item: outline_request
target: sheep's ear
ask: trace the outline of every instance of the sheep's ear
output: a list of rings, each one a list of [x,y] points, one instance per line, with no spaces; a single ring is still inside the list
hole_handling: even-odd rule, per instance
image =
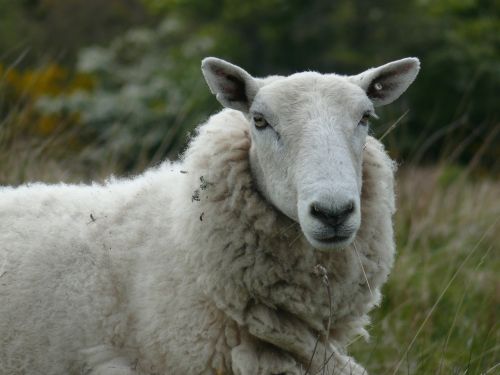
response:
[[[376,68],[373,68],[355,76],[351,76],[350,80],[355,83],[365,90],[367,95],[371,100],[375,106],[380,106],[388,104],[397,99],[410,85],[415,80],[420,68],[420,61],[416,58],[405,58],[381,66]]]
[[[201,70],[211,91],[223,106],[245,112],[248,112],[252,102],[259,88],[257,81],[251,75],[241,68],[237,66],[218,58],[209,57],[202,60]]]

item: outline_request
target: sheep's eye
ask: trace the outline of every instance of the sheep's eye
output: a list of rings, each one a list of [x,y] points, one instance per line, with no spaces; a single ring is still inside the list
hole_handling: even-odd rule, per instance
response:
[[[253,119],[255,127],[258,129],[262,129],[266,128],[269,124],[268,123],[262,115],[254,115]]]
[[[365,112],[367,113],[364,113],[359,123],[359,125],[364,126],[368,126],[371,115],[369,112]]]

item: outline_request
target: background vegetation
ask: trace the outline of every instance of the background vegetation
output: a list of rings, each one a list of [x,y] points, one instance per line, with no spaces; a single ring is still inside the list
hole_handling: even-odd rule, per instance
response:
[[[381,119],[373,125],[373,135],[382,137],[391,154],[401,165],[398,177],[399,209],[395,220],[399,253],[381,308],[374,313],[371,343],[353,342],[350,349],[372,374],[492,374],[500,372],[500,270],[498,218],[500,214],[499,148],[500,112],[498,93],[500,81],[500,3],[496,0],[311,0],[209,0],[0,0],[0,184],[18,184],[30,181],[89,181],[113,174],[135,174],[167,157],[176,158],[194,127],[219,108],[204,83],[199,69],[201,58],[212,54],[232,61],[256,75],[285,74],[308,69],[349,74],[405,56],[419,56],[423,68],[415,84],[400,100],[379,112]]]

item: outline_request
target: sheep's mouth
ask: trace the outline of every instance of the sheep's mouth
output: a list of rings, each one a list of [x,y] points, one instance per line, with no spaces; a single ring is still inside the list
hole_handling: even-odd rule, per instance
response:
[[[311,241],[310,241],[313,246],[318,249],[323,250],[327,250],[336,248],[339,249],[348,246],[353,238],[353,232],[349,232],[345,233],[337,233],[333,235],[330,232],[329,234],[312,236],[310,237]]]
[[[341,243],[347,241],[351,238],[351,235],[335,235],[331,237],[321,238],[316,238],[317,241],[321,243],[328,244],[334,244]]]
[[[339,243],[347,241],[352,238],[353,235],[356,231],[349,228],[331,228],[323,228],[312,233],[312,238],[318,242],[327,244],[330,243]]]

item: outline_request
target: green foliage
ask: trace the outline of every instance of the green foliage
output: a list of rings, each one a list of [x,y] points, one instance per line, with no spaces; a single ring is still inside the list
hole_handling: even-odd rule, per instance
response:
[[[78,155],[83,145],[83,140],[77,114],[60,113],[42,114],[34,108],[38,99],[49,94],[56,95],[68,95],[74,92],[89,90],[93,87],[93,78],[85,74],[75,74],[56,64],[51,64],[35,69],[18,69],[13,66],[4,66],[0,64],[0,163],[4,168],[0,169],[0,185],[11,183],[18,183],[26,178],[34,178],[46,175],[33,172],[46,170],[38,166],[33,169],[29,168],[42,152],[46,154],[47,149],[51,149],[50,156],[58,160],[64,159],[68,161]],[[46,163],[49,169],[55,166],[51,163]]]
[[[167,15],[178,29],[172,37],[148,36],[156,33],[156,29],[144,28],[118,38],[109,48],[101,47],[83,53],[81,59],[100,59],[101,67],[91,72],[99,78],[93,101],[112,102],[101,91],[117,98],[119,92],[123,99],[118,104],[128,103],[129,117],[143,118],[145,125],[132,132],[134,137],[147,138],[154,120],[153,112],[143,109],[158,99],[154,106],[159,112],[170,88],[178,88],[202,77],[195,67],[204,55],[216,55],[234,62],[256,75],[285,74],[308,69],[330,72],[352,73],[405,56],[415,55],[422,59],[422,71],[416,82],[401,99],[379,113],[386,123],[373,126],[375,135],[380,135],[403,113],[410,109],[394,131],[385,139],[393,156],[400,160],[422,163],[444,159],[448,162],[464,164],[468,163],[498,172],[500,120],[500,110],[497,104],[497,91],[500,85],[500,3],[495,0],[382,0],[375,2],[367,0],[264,0],[252,1],[222,0],[112,0],[104,2],[97,0],[28,0],[18,1],[0,0],[0,57],[11,61],[19,57],[21,64],[29,64],[41,56],[72,62],[78,49],[90,43],[102,43],[131,25],[146,25]],[[195,125],[189,121],[202,118],[216,107],[214,101],[207,101],[205,86],[189,94],[196,106],[190,106],[191,115],[182,126],[188,129]],[[150,103],[143,108],[132,100],[130,85],[138,85],[149,91],[148,97],[141,97],[140,101]],[[103,124],[107,119],[115,121],[116,115],[96,119],[89,115],[89,129],[100,123],[98,134],[114,123]],[[164,149],[180,150],[183,138],[175,136],[169,139],[179,144],[162,148],[161,156],[174,153]],[[159,88],[165,80],[165,74],[169,75],[169,87],[161,100]],[[130,150],[128,160],[144,157],[140,150]],[[200,49],[195,44],[210,41],[211,45]],[[164,107],[173,110],[173,101],[170,97]],[[137,56],[142,53],[146,55],[140,64]],[[83,110],[85,106],[74,104],[74,109]],[[141,84],[136,82],[139,73],[143,76]],[[86,69],[80,61],[78,70]],[[156,129],[156,136],[161,136],[161,130]]]
[[[418,82],[418,90],[413,92],[414,108],[425,108],[418,117],[420,125],[418,138],[420,147],[433,133],[442,132],[441,137],[429,146],[428,154],[435,156],[441,152],[449,157],[451,161],[471,159],[500,121],[500,113],[495,93],[500,84],[500,36],[498,32],[500,25],[500,3],[496,1],[464,1],[441,0],[423,3],[421,10],[428,26],[420,29],[423,35],[412,43],[418,52],[424,57],[423,73]],[[494,166],[498,156],[498,149],[494,145],[496,140],[490,140],[489,150],[484,157],[484,164]]]
[[[456,165],[445,165],[442,169],[441,175],[439,176],[438,181],[439,185],[443,187],[448,187],[459,181],[462,176],[463,176],[464,172],[463,168],[460,167]]]
[[[81,47],[94,43],[103,43],[123,32],[129,27],[152,22],[154,18],[147,13],[139,0],[13,0],[0,0],[0,60],[15,60],[21,55],[20,64],[24,67],[31,66],[45,60],[63,62],[68,64],[73,62],[78,51]]]
[[[47,97],[38,102],[38,108],[47,113],[78,113],[81,122],[86,130],[86,137],[95,141],[90,143],[98,147],[89,147],[84,155],[94,163],[102,158],[112,158],[120,160],[121,170],[129,170],[149,159],[153,164],[166,156],[175,157],[184,145],[187,132],[206,117],[204,110],[214,105],[200,73],[200,61],[212,44],[212,39],[196,36],[191,38],[184,26],[173,19],[167,19],[155,29],[133,29],[114,41],[108,48],[94,47],[83,49],[78,58],[77,71],[82,74],[92,74],[96,83],[94,91],[79,92],[57,97]]]
[[[419,162],[446,158],[455,162],[467,163],[481,150],[482,165],[498,168],[498,137],[490,137],[500,118],[500,109],[497,103],[497,91],[500,86],[500,2],[493,0],[411,0],[407,1],[383,0],[375,2],[367,0],[261,1],[244,2],[233,0],[204,1],[200,0],[142,0],[157,14],[173,14],[190,24],[194,34],[211,36],[215,42],[214,53],[237,63],[253,73],[262,74],[288,73],[308,69],[352,73],[405,56],[418,56],[422,62],[422,73],[406,95],[388,108],[379,110],[385,119],[396,118],[407,109],[412,109],[389,139],[394,156]],[[386,126],[381,126],[377,134],[381,134]]]

